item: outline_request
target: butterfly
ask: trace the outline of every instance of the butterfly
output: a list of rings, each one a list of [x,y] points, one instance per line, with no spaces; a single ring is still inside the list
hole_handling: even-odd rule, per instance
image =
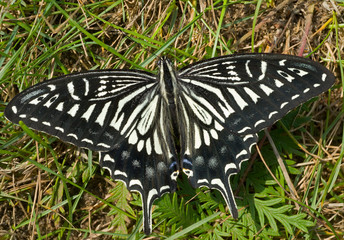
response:
[[[230,176],[239,172],[242,162],[249,159],[252,147],[258,141],[257,132],[271,125],[295,107],[327,90],[334,84],[335,78],[331,72],[319,63],[296,56],[276,54],[239,54],[219,57],[197,62],[176,71],[172,64],[166,57],[162,57],[158,63],[159,70],[156,75],[148,72],[135,70],[104,70],[75,73],[55,78],[30,87],[14,97],[5,110],[5,117],[14,123],[21,121],[31,128],[45,132],[77,146],[99,152],[100,165],[109,171],[112,178],[124,182],[129,190],[139,192],[142,200],[144,232],[148,234],[152,233],[152,206],[154,201],[166,193],[175,191],[177,177],[182,171],[188,178],[194,188],[203,186],[220,191],[228,206],[233,217],[238,219],[238,211],[230,183]]]

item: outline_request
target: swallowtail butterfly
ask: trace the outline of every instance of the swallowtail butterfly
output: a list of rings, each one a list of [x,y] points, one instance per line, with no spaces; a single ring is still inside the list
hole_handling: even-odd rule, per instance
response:
[[[180,172],[185,172],[193,187],[206,187],[219,190],[223,196],[234,219],[239,215],[229,180],[231,175],[238,173],[242,162],[249,159],[252,147],[257,141],[257,133],[281,118],[291,109],[329,89],[334,83],[335,78],[330,71],[318,63],[302,58],[288,55],[270,54],[242,54],[214,58],[189,65],[179,71],[175,71],[170,61],[164,57],[158,62],[159,70],[157,75],[142,71],[132,70],[103,70],[72,74],[46,81],[29,88],[17,95],[8,105],[5,110],[5,116],[14,123],[22,121],[29,127],[56,136],[62,140],[83,148],[87,148],[100,153],[100,165],[109,171],[113,179],[123,181],[130,191],[137,191],[141,194],[145,234],[150,234],[152,230],[151,210],[153,202],[164,194],[175,190],[177,177]]]

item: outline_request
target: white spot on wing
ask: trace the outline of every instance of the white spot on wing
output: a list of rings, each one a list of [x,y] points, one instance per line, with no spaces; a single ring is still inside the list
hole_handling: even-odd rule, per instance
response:
[[[129,184],[129,188],[135,185],[139,186],[142,190],[143,189],[143,185],[142,184],[139,180],[135,179],[134,179],[130,181]]]
[[[132,164],[134,168],[138,168],[142,166],[141,165],[140,162],[136,159],[132,161]]]
[[[56,88],[56,86],[52,84],[48,85],[48,86],[50,89],[50,91],[54,91]]]
[[[203,131],[204,141],[207,146],[211,145],[210,144],[210,138],[209,133],[205,130],[203,128]]]
[[[110,124],[110,126],[111,126],[117,130],[118,132],[120,128],[123,120],[124,118],[124,113],[120,114],[122,115],[116,120],[115,117]]]
[[[239,134],[251,129],[252,128],[245,126],[247,127],[245,127],[239,131],[238,132]]]
[[[56,94],[48,100],[43,106],[46,106],[48,108],[52,105],[57,98],[58,98],[59,94]]]
[[[226,164],[225,168],[225,172],[226,174],[228,170],[233,169],[237,169],[236,165],[233,163],[228,163],[230,164]]]
[[[234,157],[238,158],[237,159],[242,156],[248,154],[248,152],[244,149]]]
[[[48,94],[44,94],[30,101],[29,104],[37,105],[38,104],[49,94],[47,93]]]
[[[80,104],[79,106],[79,104],[75,104],[67,113],[73,117],[75,117],[76,114],[79,109]]]
[[[149,156],[150,155],[151,155],[152,148],[151,143],[151,141],[149,137],[146,142],[146,150]]]
[[[246,72],[248,75],[248,76],[252,78],[253,76],[248,65],[249,65],[250,61],[251,60],[247,60],[245,64],[245,68]]]
[[[244,89],[247,95],[252,99],[254,103],[258,103],[257,102],[260,97],[259,95],[258,95],[253,91],[249,88],[248,87],[244,87]]]
[[[285,66],[285,62],[288,61],[284,59],[284,60],[279,61],[279,65],[281,66]]]
[[[80,100],[80,98],[76,95],[74,95],[74,86],[73,82],[71,82],[67,84],[68,91],[71,96],[74,100]]]
[[[77,135],[76,135],[72,133],[71,133],[66,136],[71,137],[72,137],[76,139],[77,141],[78,139]]]
[[[267,68],[267,63],[265,61],[261,61],[261,71],[263,73],[259,76],[258,80],[261,80],[265,78],[265,76]]]
[[[242,97],[234,90],[236,89],[228,88],[227,87],[228,92],[232,95],[235,101],[238,105],[240,108],[241,109],[245,109],[243,108],[249,105],[242,99]]]
[[[128,141],[128,143],[133,144],[133,145],[137,143],[138,139],[138,138],[136,130],[133,130],[130,135]]]
[[[209,183],[207,179],[200,179],[197,181],[197,185],[198,184],[202,186],[203,185],[207,186]]]
[[[227,103],[227,107],[223,106],[219,101],[218,103],[219,107],[220,107],[223,112],[223,113],[225,116],[226,117],[227,117],[231,114],[235,112]]]
[[[303,92],[304,93],[308,93],[306,92],[310,91],[310,88],[306,88]]]
[[[257,121],[254,125],[254,127],[256,127],[262,123],[266,122],[264,121],[266,120],[261,120]]]
[[[83,80],[85,83],[85,89],[84,96],[87,96],[89,92],[89,81],[85,78],[83,78]]]
[[[62,132],[63,133],[64,133],[64,129],[60,127],[55,127],[55,129]]]
[[[110,101],[106,103],[103,108],[101,112],[97,118],[95,122],[99,123],[100,126],[103,126],[104,125],[104,121],[107,115],[109,106],[110,106],[111,102],[112,101]]]
[[[110,148],[110,145],[103,143],[98,143],[97,146],[108,148]]]
[[[127,151],[123,151],[121,154],[122,160],[126,160],[130,157],[130,153]]]
[[[123,177],[127,178],[127,174],[126,173],[119,170],[115,170],[114,175],[118,175],[116,176],[120,175],[125,176]]]
[[[273,93],[273,90],[267,86],[263,84],[260,84],[259,86],[268,97],[271,93]]]
[[[60,111],[63,111],[63,108],[64,102],[61,102],[57,105],[56,110]]]
[[[195,143],[194,145],[195,149],[199,149],[201,145],[201,143],[202,143],[199,129],[198,124],[197,126],[195,122],[194,126],[194,130],[195,136],[194,141],[195,139]]]
[[[103,158],[103,161],[109,161],[114,163],[115,161],[109,154],[105,154]],[[110,172],[112,173],[111,170]]]
[[[15,115],[17,112],[17,107],[16,106],[12,106],[12,110]]]
[[[144,144],[144,139],[143,141],[142,139],[138,142],[137,147],[138,152],[141,152],[142,148],[143,150]]]
[[[274,111],[270,113],[268,117],[270,120],[272,116],[276,114],[278,114],[278,112],[276,111]]]
[[[293,96],[292,97],[291,99],[293,100],[299,97],[301,95],[297,94]]]
[[[217,140],[218,139],[218,135],[216,131],[213,129],[211,129],[210,132],[211,136],[215,139]]]
[[[162,154],[162,150],[161,145],[157,132],[157,129],[156,131],[155,129],[153,138],[154,140],[154,149],[157,154]]]
[[[219,131],[222,131],[224,128],[221,124],[216,121],[215,120],[214,125],[215,129]]]
[[[51,126],[51,124],[49,122],[43,121],[42,124],[47,126]]]
[[[91,115],[92,114],[96,104],[91,104],[93,105],[90,105],[86,112],[80,117],[83,118],[87,121],[88,121]]]
[[[170,176],[172,180],[176,181],[177,178],[179,174],[179,173],[178,169],[177,171],[175,171],[170,175],[172,176]]]
[[[166,185],[167,186],[163,186],[160,188],[160,192],[162,192],[166,190],[170,190],[170,187]]]
[[[284,84],[278,79],[274,79],[275,83],[275,85],[279,88],[283,86]]]
[[[157,164],[157,168],[158,172],[162,173],[166,172],[167,168],[166,164],[164,162],[160,162]]]
[[[301,69],[293,68],[289,68],[287,69],[293,72],[302,77],[308,74],[309,73]]]
[[[292,82],[295,78],[287,73],[281,70],[277,70],[277,72],[278,74],[289,82]]]
[[[281,109],[285,107],[288,103],[289,102],[285,102],[283,103],[282,103],[280,107]]]
[[[85,138],[80,141],[85,142],[92,144],[93,144],[93,141],[89,139]]]

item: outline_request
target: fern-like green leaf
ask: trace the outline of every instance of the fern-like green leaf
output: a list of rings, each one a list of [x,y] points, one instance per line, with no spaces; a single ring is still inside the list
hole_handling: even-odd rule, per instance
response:
[[[195,211],[187,204],[185,204],[184,199],[180,197],[178,200],[178,196],[175,192],[171,200],[171,195],[166,195],[160,200],[158,204],[159,208],[155,211],[161,213],[159,217],[161,219],[168,219],[167,225],[169,226],[176,225],[177,228],[181,227],[185,228],[194,223],[194,219],[197,219]]]
[[[261,200],[255,198],[255,206],[258,213],[261,226],[265,226],[265,219],[266,217],[270,225],[274,231],[278,232],[277,222],[281,223],[289,234],[295,234],[292,225],[303,231],[307,231],[307,228],[314,225],[311,221],[305,219],[306,214],[300,214],[290,215],[290,211],[293,207],[290,205],[278,206],[274,206],[285,200],[278,198],[265,201]]]
[[[111,191],[113,195],[112,197],[116,203],[116,207],[131,214],[131,215],[135,215],[133,210],[129,204],[129,200],[128,202],[130,196],[129,192],[126,187],[122,182],[118,182],[115,188]],[[111,209],[111,210],[108,215],[115,215],[115,218],[113,219],[111,224],[116,227],[115,228],[117,233],[127,234],[128,232],[127,228],[126,226],[129,219],[128,218],[123,212],[119,211],[116,209]]]

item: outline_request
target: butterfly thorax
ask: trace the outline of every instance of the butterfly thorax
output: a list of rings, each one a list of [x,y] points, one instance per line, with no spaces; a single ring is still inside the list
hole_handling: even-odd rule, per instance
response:
[[[170,61],[170,60],[165,57],[164,57],[160,60],[159,65],[159,72],[158,76],[161,88],[160,87],[161,94],[168,105],[176,105],[177,101],[177,88],[178,90],[177,83],[177,79],[176,72]]]

